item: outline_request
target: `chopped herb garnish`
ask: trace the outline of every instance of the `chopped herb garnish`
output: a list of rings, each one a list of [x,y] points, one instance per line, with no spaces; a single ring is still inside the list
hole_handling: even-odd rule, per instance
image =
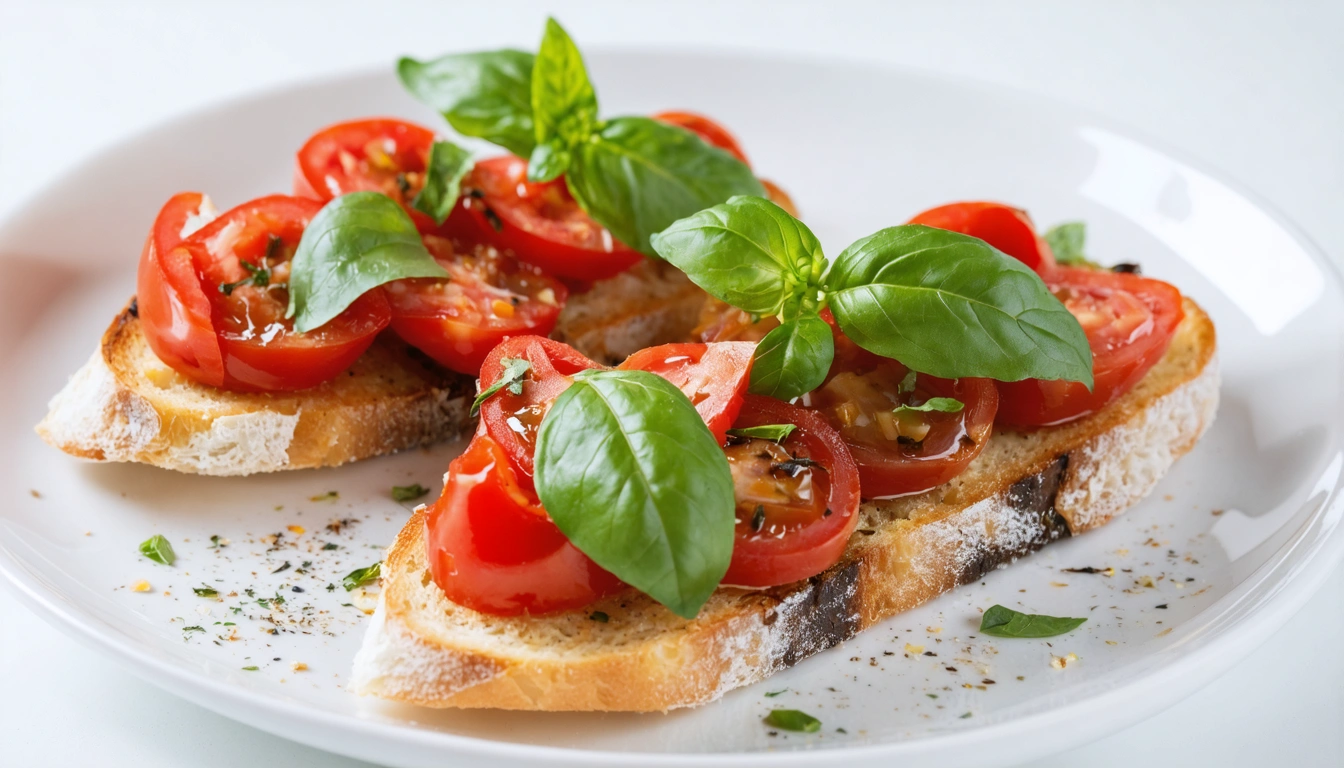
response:
[[[497,232],[503,231],[503,222],[495,211],[488,207],[484,207],[483,213],[491,227]]]
[[[967,719],[973,716],[971,712],[967,712],[963,714],[962,714],[959,719]]]
[[[330,551],[340,549],[339,545],[332,543],[328,542],[323,545],[322,550],[325,551]]]
[[[214,588],[204,584],[202,587],[196,588],[192,588],[196,596],[204,598],[218,598],[218,591]]]
[[[477,395],[471,406],[470,415],[475,416],[479,411],[480,406],[489,398],[502,389],[507,388],[511,394],[518,395],[522,393],[523,378],[532,367],[531,361],[523,358],[510,358],[506,357],[501,360],[503,369],[497,379]]]
[[[752,532],[760,532],[763,528],[766,515],[765,509],[763,505],[759,504],[755,507],[750,523]]]
[[[836,733],[848,735],[848,731],[841,727],[837,727],[836,729]]]
[[[939,397],[934,397],[920,405],[900,405],[893,409],[895,414],[929,412],[958,413],[963,410],[964,404],[955,398]]]
[[[771,691],[764,694],[765,697],[770,697],[772,698],[780,695],[788,691],[790,689],[786,688],[776,691]]]
[[[607,623],[609,620],[609,616],[605,612],[599,611],[595,611],[591,613],[589,618],[594,621],[601,623]]]
[[[784,730],[804,732],[810,733],[820,731],[821,721],[812,716],[798,710],[786,709],[775,709],[770,712],[764,720],[766,724]]]
[[[247,671],[258,671],[259,667],[254,665],[252,666],[248,666],[242,667],[242,670]]]
[[[1026,614],[995,604],[983,614],[980,629],[982,633],[998,637],[1015,638],[1041,638],[1057,636],[1071,631],[1085,622],[1087,618],[1069,618],[1030,614]]]
[[[149,559],[158,563],[171,566],[175,562],[176,556],[171,544],[161,535],[156,534],[140,544],[139,549],[140,553]]]
[[[429,489],[424,487],[417,483],[409,486],[393,486],[391,490],[391,496],[394,501],[401,502],[413,501],[424,496],[429,493]]]
[[[292,566],[289,561],[284,561],[284,563],[279,567],[271,572],[273,574],[277,574],[286,570],[290,569]]]
[[[183,628],[183,633],[192,632],[200,632],[204,633],[206,631],[203,627],[199,626],[188,626]]]
[[[217,549],[223,546],[226,546],[226,544],[220,543],[223,541],[219,535],[213,535],[210,537],[211,545],[210,549]]]
[[[251,285],[261,288],[266,288],[270,286],[271,273],[269,267],[270,260],[275,257],[277,250],[283,241],[278,235],[270,234],[267,243],[267,247],[260,266],[255,265],[247,261],[240,260],[239,263],[249,274],[246,278],[230,283],[225,283],[218,286],[219,292],[227,296],[231,294],[233,290],[244,285]],[[277,284],[279,288],[284,284]]]
[[[739,437],[763,439],[781,443],[796,429],[796,425],[790,424],[772,424],[728,430],[727,434]]]
[[[339,492],[332,490],[321,494],[310,497],[309,500],[313,502],[333,501],[339,499]]]
[[[342,584],[346,591],[351,591],[366,584],[377,580],[381,574],[381,561],[370,566],[352,571],[344,577]]]

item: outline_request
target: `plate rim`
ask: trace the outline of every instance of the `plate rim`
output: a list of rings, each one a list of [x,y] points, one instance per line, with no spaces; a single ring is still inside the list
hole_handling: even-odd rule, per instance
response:
[[[408,744],[420,749],[448,750],[465,756],[593,765],[621,765],[774,766],[884,757],[939,757],[953,765],[985,763],[977,749],[994,742],[993,763],[1025,760],[1077,746],[1157,714],[1208,684],[1260,645],[1314,595],[1344,557],[1343,484],[1339,472],[1318,508],[1273,553],[1235,588],[1193,616],[1240,614],[1257,619],[1250,627],[1209,637],[1205,628],[1192,630],[1188,639],[1203,644],[1180,657],[1180,674],[1161,678],[1173,661],[1150,666],[1134,679],[1101,691],[1083,692],[1077,700],[986,725],[879,743],[819,746],[783,751],[679,753],[675,754],[587,749],[500,741],[351,716],[277,698],[177,666],[148,653],[109,622],[81,613],[55,593],[46,592],[39,577],[0,538],[0,574],[29,609],[83,644],[107,654],[161,688],[226,717],[270,733],[328,751],[385,759],[369,750],[334,750],[330,743],[270,724],[270,717],[297,719],[310,728],[342,730],[367,746]],[[594,46],[588,55],[595,59],[629,57],[711,58],[725,62],[776,62],[875,71],[1023,101],[1061,112],[1147,146],[1204,175],[1252,203],[1294,239],[1344,292],[1344,267],[1276,205],[1238,179],[1155,136],[1092,109],[1020,87],[997,84],[987,80],[864,57],[698,45]],[[336,71],[250,90],[170,115],[116,139],[91,152],[17,201],[0,223],[0,247],[10,238],[12,229],[46,205],[55,191],[79,177],[87,166],[158,134],[178,130],[181,123],[229,113],[247,104],[346,81],[388,76],[383,69],[370,66]],[[1290,558],[1316,524],[1323,529],[1298,561]],[[211,696],[202,699],[180,692],[181,688],[203,690]],[[1048,730],[1049,736],[1048,740],[1031,738]],[[1321,482],[1321,475],[1301,482]]]

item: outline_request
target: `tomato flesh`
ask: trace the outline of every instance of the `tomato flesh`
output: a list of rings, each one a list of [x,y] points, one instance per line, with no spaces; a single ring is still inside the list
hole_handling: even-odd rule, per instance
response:
[[[1139,276],[1093,269],[1059,267],[1042,276],[1049,288],[1076,317],[1085,331],[1093,357],[1094,386],[1091,392],[1079,382],[1032,380],[998,383],[1001,401],[997,419],[1002,424],[1018,427],[1036,427],[1064,423],[1098,411],[1133,387],[1163,357],[1184,315],[1180,291],[1167,283]]]
[[[452,241],[433,235],[424,235],[424,243],[437,262],[450,273],[451,279],[408,279],[390,283],[384,288],[392,310],[391,327],[399,336],[449,369],[476,376],[489,352],[508,336],[550,334],[569,293],[565,285],[489,246],[454,247]]]
[[[623,584],[577,549],[551,521],[533,494],[521,488],[504,450],[488,434],[478,433],[465,452],[450,464],[443,495],[429,507],[426,520],[427,550],[431,576],[451,601],[475,610],[498,615],[539,614],[581,607],[621,589]]]
[[[842,555],[858,521],[860,493],[858,470],[843,440],[817,413],[767,397],[748,395],[734,426],[740,428],[773,424],[793,424],[797,428],[781,443],[755,439],[731,438],[725,450],[733,477],[736,497],[736,527],[732,560],[723,584],[764,588],[812,577],[834,564]]]
[[[1038,272],[1045,272],[1055,267],[1054,257],[1048,245],[1037,233],[1034,225],[1025,211],[998,203],[988,202],[957,202],[929,209],[914,217],[908,222],[957,232],[979,238]]]
[[[713,344],[681,343],[664,345],[638,351],[620,364],[619,369],[649,371],[669,381],[685,393],[702,417],[717,441],[721,444],[738,413],[748,384],[755,345],[747,342],[725,342]]]
[[[294,195],[327,202],[338,196],[357,191],[376,191],[387,195],[404,207],[422,232],[431,231],[436,226],[431,218],[409,207],[424,185],[428,158],[436,136],[431,130],[415,124],[395,119],[375,118],[345,122],[327,127],[312,136],[297,153],[294,180]]]
[[[590,281],[611,277],[631,267],[643,258],[639,253],[615,240],[607,230],[588,216],[570,194],[563,178],[541,183],[527,181],[527,161],[511,155],[479,160],[463,182],[464,194],[445,224],[444,232],[466,241],[487,243],[539,268],[546,274],[575,280]]]

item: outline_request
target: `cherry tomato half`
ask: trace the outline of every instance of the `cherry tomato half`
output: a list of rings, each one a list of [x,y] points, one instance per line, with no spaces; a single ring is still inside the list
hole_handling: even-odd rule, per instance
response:
[[[1180,291],[1167,283],[1135,275],[1093,269],[1059,267],[1042,276],[1049,288],[1078,319],[1086,334],[1093,356],[1094,387],[1090,392],[1079,382],[1035,380],[999,383],[1000,400],[997,421],[1010,426],[1031,427],[1058,424],[1093,413],[1129,390],[1163,357],[1184,315]]]
[[[424,235],[424,243],[437,262],[451,274],[451,279],[407,279],[388,284],[385,290],[392,312],[391,328],[402,338],[451,370],[477,376],[487,354],[508,336],[550,334],[569,293],[565,285],[489,246],[481,245],[455,249],[451,241],[434,235]]]
[[[527,182],[527,161],[511,155],[479,160],[463,182],[463,196],[443,227],[446,233],[466,241],[487,243],[505,251],[553,276],[585,281],[598,280],[614,276],[639,262],[641,254],[615,240],[607,230],[588,216],[570,194],[563,177],[543,183]]]
[[[1056,265],[1048,244],[1037,233],[1034,225],[1025,211],[998,203],[988,202],[956,202],[927,210],[912,218],[909,222],[957,232],[979,238],[1001,251],[1017,259],[1038,272],[1048,271]]]
[[[426,167],[435,136],[429,129],[404,121],[387,118],[375,118],[345,122],[327,127],[312,136],[297,153],[294,180],[294,195],[327,202],[338,196],[357,191],[376,191],[386,194],[405,208],[421,232],[428,232],[436,228],[432,218],[411,208],[410,204],[424,185]]]
[[[738,428],[776,424],[794,424],[797,428],[781,443],[756,439],[731,438],[724,450],[734,479],[737,521],[732,559],[723,584],[762,587],[789,583],[818,574],[836,562],[842,554],[859,520],[860,487],[858,470],[843,440],[818,413],[771,398],[748,395],[734,426]]]
[[[314,386],[345,370],[360,356],[390,320],[390,310],[380,290],[364,294],[334,320],[308,333],[297,333],[287,317],[289,263],[306,226],[322,205],[314,200],[276,195],[253,200],[226,212],[164,253],[158,253],[153,241],[172,239],[159,231],[172,232],[184,201],[175,198],[160,216],[138,276],[139,292],[149,298],[139,311],[149,344],[166,364],[203,384],[239,391],[296,390]]]
[[[750,165],[740,145],[732,134],[719,123],[701,114],[683,111],[665,111],[652,116],[652,119],[687,129],[695,133],[702,139],[713,146],[726,150],[746,165]]]
[[[636,352],[617,367],[623,369],[648,371],[666,379],[684,392],[695,406],[717,441],[721,444],[739,411],[749,380],[755,344],[747,342],[725,342],[712,344],[678,343],[649,348]]]
[[[622,588],[622,583],[573,546],[550,519],[533,494],[521,488],[505,451],[483,430],[476,435],[464,453],[450,463],[443,495],[429,507],[426,525],[428,559],[431,575],[450,600],[473,610],[499,615],[538,614],[580,607]]]

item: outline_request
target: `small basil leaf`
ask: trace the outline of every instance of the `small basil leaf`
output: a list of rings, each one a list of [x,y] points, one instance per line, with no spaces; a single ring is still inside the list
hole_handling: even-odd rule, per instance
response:
[[[821,280],[829,295],[830,306],[842,331],[864,349],[899,361],[912,368],[942,378],[985,377],[1007,382],[1031,378],[1079,381],[1092,387],[1092,358],[1087,339],[1076,318],[1049,291],[1040,278],[1026,266],[977,238],[917,224],[887,228],[852,244],[830,266]]]
[[[994,605],[983,614],[980,631],[985,634],[998,637],[1017,638],[1040,638],[1057,636],[1071,631],[1085,622],[1087,618],[1068,618],[1022,613],[1000,605]]]
[[[428,160],[424,186],[411,203],[413,208],[433,218],[436,224],[443,224],[459,198],[461,181],[472,168],[471,152],[446,141],[436,141],[432,146]]]
[[[907,405],[900,405],[893,409],[894,414],[929,412],[958,413],[963,410],[964,404],[955,398],[941,397],[934,397],[919,406]]]
[[[380,578],[381,574],[381,562],[377,562],[370,566],[353,570],[343,578],[342,583],[344,589],[348,592],[372,582]]]
[[[1057,263],[1073,266],[1096,266],[1095,263],[1086,258],[1084,250],[1086,231],[1086,226],[1084,222],[1075,221],[1062,223],[1052,227],[1044,234],[1044,238],[1049,246]]]
[[[778,315],[789,301],[815,285],[826,264],[820,242],[804,224],[773,203],[761,197],[738,196],[677,221],[652,238],[652,244],[658,255],[683,271],[692,281],[712,295],[747,312],[762,315]]]
[[[172,547],[165,537],[156,534],[140,544],[139,549],[140,553],[152,561],[162,564],[171,566],[175,562],[176,556]]]
[[[752,365],[749,388],[750,393],[769,396],[787,401],[811,391],[821,385],[831,365],[834,354],[834,341],[830,326],[817,315],[803,315],[785,322],[770,332],[758,343]]]
[[[534,63],[534,54],[514,50],[449,55],[427,62],[404,57],[398,62],[397,71],[403,86],[419,100],[440,112],[460,135],[485,139],[523,157],[530,155],[535,142],[535,130],[531,108],[532,91],[531,80]]]
[[[409,486],[393,486],[391,490],[391,496],[394,501],[401,502],[411,501],[423,497],[429,493],[429,489],[417,483]]]
[[[306,332],[319,327],[336,317],[367,291],[394,280],[418,277],[448,278],[448,274],[427,251],[413,222],[402,207],[385,195],[370,190],[338,196],[323,207],[305,229],[292,261],[289,283],[290,301],[287,316],[294,317],[295,330]]]
[[[559,139],[553,139],[543,143],[539,143],[534,149],[529,159],[527,173],[528,180],[534,182],[545,182],[553,180],[564,173],[571,163],[572,159],[572,154],[565,144]]]
[[[762,425],[751,427],[729,429],[726,434],[739,437],[762,439],[777,442],[783,442],[796,428],[795,424],[773,424],[771,425]]]
[[[630,370],[591,370],[576,375],[574,383],[558,397],[541,424],[536,451],[535,486],[551,519],[575,546],[608,571],[684,617],[693,618],[726,573],[732,555],[735,521],[734,485],[724,454],[690,401],[678,388],[652,373]]]
[[[596,95],[579,50],[562,26],[549,17],[538,53],[535,58],[531,86],[531,101],[536,140],[539,145],[558,139],[568,146],[587,138],[592,132],[597,120],[598,109]]]
[[[575,146],[573,161],[566,176],[569,189],[585,211],[626,245],[653,256],[650,237],[678,220],[739,195],[765,195],[764,189],[746,165],[724,150],[711,146],[687,130],[642,117],[625,117],[608,120],[590,139]]]
[[[502,360],[503,370],[498,378],[488,387],[480,392],[474,400],[470,410],[470,415],[475,416],[479,411],[480,406],[493,395],[506,387],[514,394],[521,394],[521,383],[526,373],[531,370],[532,366],[531,362],[524,358],[506,358]]]
[[[196,596],[204,598],[218,598],[218,590],[208,585],[204,585],[201,587],[193,587],[192,590]]]
[[[784,730],[811,733],[819,731],[821,726],[821,721],[814,717],[798,710],[786,709],[775,709],[768,714],[764,721],[768,725]]]

